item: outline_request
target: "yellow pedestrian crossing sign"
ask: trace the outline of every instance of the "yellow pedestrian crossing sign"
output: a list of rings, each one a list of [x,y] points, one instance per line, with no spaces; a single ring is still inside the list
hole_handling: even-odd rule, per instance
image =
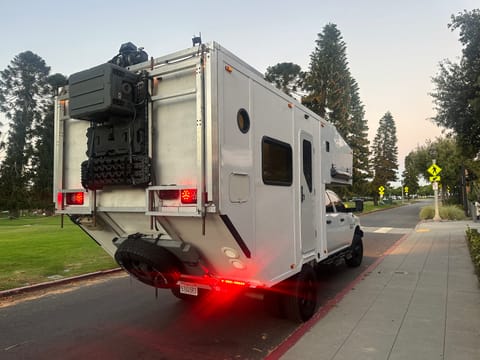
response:
[[[384,195],[385,188],[383,187],[385,186],[379,186],[378,191],[379,191],[379,195],[382,196]]]
[[[429,178],[430,182],[440,182],[441,178],[440,176],[430,176]]]
[[[443,169],[438,166],[439,165],[433,164],[426,170],[433,176],[438,176],[438,175],[442,170]]]

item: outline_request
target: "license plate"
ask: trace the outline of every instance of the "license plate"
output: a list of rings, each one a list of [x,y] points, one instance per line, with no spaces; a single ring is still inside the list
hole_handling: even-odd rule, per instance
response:
[[[193,285],[181,284],[180,285],[180,292],[181,294],[185,294],[193,296],[198,296],[198,287]]]

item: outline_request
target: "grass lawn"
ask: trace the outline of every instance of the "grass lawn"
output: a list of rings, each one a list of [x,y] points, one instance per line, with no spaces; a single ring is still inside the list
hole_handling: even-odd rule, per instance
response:
[[[60,228],[60,216],[52,217],[23,217],[16,220],[0,219],[0,291],[46,281],[53,279],[78,275],[90,272],[118,267],[114,260],[86,234],[65,216],[64,228]]]
[[[380,204],[376,206],[374,205],[373,201],[365,201],[364,204],[364,208],[362,213],[356,213],[357,215],[359,214],[372,212],[384,209],[387,209],[400,206],[403,203],[400,201],[395,201],[394,200],[392,204],[387,204],[385,203],[381,205]],[[355,208],[355,203],[353,202],[346,202],[347,207],[351,208]],[[405,204],[407,204],[407,201],[405,201]]]

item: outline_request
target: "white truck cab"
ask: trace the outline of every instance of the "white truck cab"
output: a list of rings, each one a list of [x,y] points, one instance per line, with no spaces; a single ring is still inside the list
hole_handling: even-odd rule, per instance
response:
[[[352,180],[352,151],[334,126],[264,80],[261,74],[217,43],[212,42],[148,60],[146,54],[131,45],[110,62],[70,75],[68,86],[61,91],[56,101],[55,128],[54,193],[57,213],[68,216],[108,252],[131,275],[150,286],[168,289],[177,297],[189,298],[205,291],[221,291],[232,286],[261,290],[273,295],[290,318],[304,322],[314,314],[317,305],[316,266],[334,258],[345,258],[350,267],[361,265],[362,234],[358,219],[344,209],[334,193],[325,189],[326,185],[349,185]]]
[[[347,208],[338,195],[331,190],[327,189],[325,193],[327,240],[327,248],[330,253],[334,253],[336,250],[352,244],[352,240],[349,235],[352,229],[355,229],[360,226],[358,217],[353,214],[354,209],[350,208]],[[363,255],[363,243],[361,247],[357,238],[355,246],[352,253],[352,257],[348,257],[346,260],[347,264],[351,266],[358,266],[361,262]]]

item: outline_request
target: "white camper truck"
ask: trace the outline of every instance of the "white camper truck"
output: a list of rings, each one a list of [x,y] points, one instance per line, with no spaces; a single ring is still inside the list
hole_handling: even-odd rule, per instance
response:
[[[108,63],[71,75],[68,86],[60,92],[56,102],[54,190],[57,213],[67,215],[109,253],[129,274],[152,287],[169,289],[179,298],[195,297],[207,291],[221,291],[233,287],[263,290],[273,298],[290,318],[305,321],[315,313],[317,304],[316,267],[319,263],[345,259],[349,266],[359,266],[363,255],[362,234],[358,220],[325,185],[351,184],[352,174],[352,152],[333,126],[264,80],[262,74],[216,43],[209,43],[150,60],[142,52],[121,54]]]

